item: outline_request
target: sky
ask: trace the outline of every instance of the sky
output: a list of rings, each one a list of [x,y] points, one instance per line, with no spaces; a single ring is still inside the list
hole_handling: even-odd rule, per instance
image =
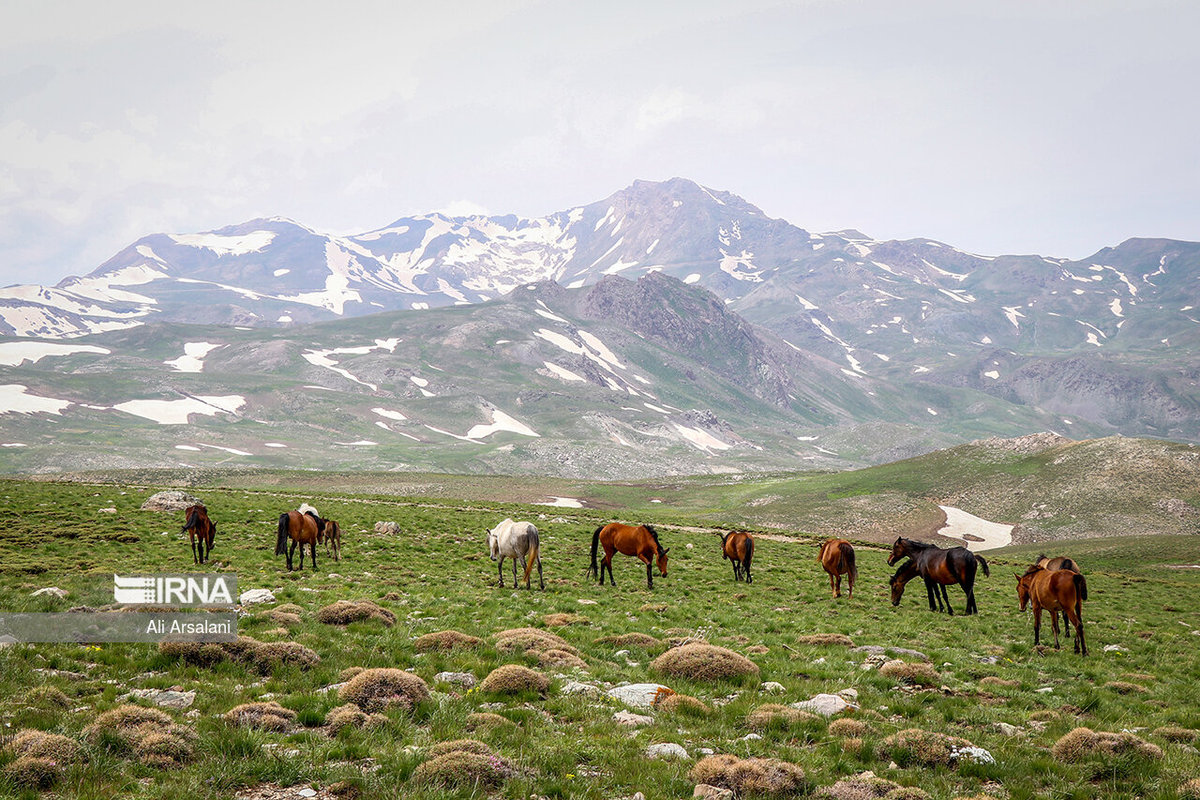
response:
[[[286,216],[322,232],[344,234],[377,229],[402,216],[435,211],[540,216],[602,199],[635,181],[682,177],[741,196],[767,213],[814,232],[855,228],[878,239],[928,237],[982,254],[1027,253],[1080,258],[1136,235],[1200,240],[1200,159],[1197,155],[1200,4],[1189,0],[1132,2],[816,0],[563,3],[513,0],[454,2],[80,2],[0,0],[0,285],[56,282],[89,272],[145,234],[206,231],[259,217]]]

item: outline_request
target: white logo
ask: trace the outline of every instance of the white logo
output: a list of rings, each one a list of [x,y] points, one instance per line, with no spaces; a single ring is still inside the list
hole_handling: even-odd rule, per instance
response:
[[[140,605],[212,606],[233,605],[233,591],[231,587],[235,579],[231,576],[192,575],[130,576],[114,575],[114,598],[117,603]]]

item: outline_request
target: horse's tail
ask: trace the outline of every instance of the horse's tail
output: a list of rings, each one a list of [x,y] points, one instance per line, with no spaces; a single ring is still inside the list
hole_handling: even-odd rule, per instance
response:
[[[532,570],[535,564],[540,558],[540,540],[537,533],[533,532],[530,536],[530,546],[527,552],[527,563],[525,569],[525,579],[527,584],[529,583]]]
[[[593,574],[599,575],[599,568],[597,556],[600,534],[604,527],[602,524],[596,528],[593,534],[593,539],[591,547],[591,563],[587,575],[590,576]]]
[[[285,554],[286,550],[285,544],[289,534],[289,515],[286,513],[280,515],[278,525],[277,538],[277,542],[275,550],[275,555]]]
[[[1087,592],[1086,581],[1083,575],[1079,573],[1073,573],[1073,579],[1077,595],[1080,600],[1087,600]]]
[[[754,539],[750,536],[746,536],[745,540],[746,546],[746,550],[743,559],[743,567],[748,573],[753,555],[754,547]]]
[[[198,513],[194,506],[189,509],[189,512],[181,532],[186,532],[194,528],[199,524]]]
[[[853,547],[847,541],[838,546],[844,562],[851,580],[856,581],[857,577],[856,557]]]
[[[989,567],[987,561],[983,557],[976,554],[975,557],[976,561],[982,566],[983,572],[985,576],[990,577],[990,572]]]

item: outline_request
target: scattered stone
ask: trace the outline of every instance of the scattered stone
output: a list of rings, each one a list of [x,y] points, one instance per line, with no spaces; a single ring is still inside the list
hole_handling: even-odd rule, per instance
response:
[[[670,759],[677,758],[688,759],[689,755],[686,749],[677,743],[660,743],[648,746],[645,751],[645,755],[649,758],[654,759]]]
[[[182,511],[195,504],[203,504],[199,499],[185,492],[178,490],[165,490],[157,493],[148,498],[141,506],[141,510],[158,511]]]
[[[857,701],[859,694],[857,690],[853,688],[848,688],[839,691],[835,694],[852,703]]]
[[[374,532],[391,535],[401,534],[401,527],[395,521],[379,521],[374,524]]]
[[[650,716],[636,714],[628,711],[619,711],[614,713],[613,720],[619,724],[631,727],[636,727],[644,725],[649,725],[654,723],[654,718]]]
[[[663,693],[673,692],[668,687],[655,683],[641,683],[615,687],[607,691],[607,695],[631,707],[638,708],[652,708],[659,696]]]
[[[253,589],[242,592],[239,596],[238,600],[241,605],[246,605],[262,603],[275,603],[276,599],[272,591],[268,589]]]
[[[765,693],[772,694],[780,694],[785,692],[786,688],[780,683],[772,681],[767,681],[760,686],[760,690]]]
[[[961,760],[971,761],[975,763],[992,764],[996,764],[995,759],[990,752],[983,748],[976,746],[968,746],[964,747],[952,747],[950,754],[950,763],[954,764]]]
[[[1103,652],[1128,652],[1128,650],[1117,644],[1111,644],[1103,647]]]
[[[182,710],[189,707],[194,703],[196,691],[177,691],[157,689],[134,689],[118,697],[118,701],[123,701],[133,698],[146,700],[157,706]]]
[[[65,599],[68,595],[68,591],[55,586],[39,589],[31,593],[30,596],[34,597],[45,596],[52,596],[59,599]]]
[[[563,695],[578,695],[591,696],[600,694],[600,689],[593,685],[573,680],[567,680],[560,686],[559,693]]]
[[[702,783],[695,786],[693,794],[693,798],[698,798],[701,800],[733,800],[734,796],[733,791]]]
[[[1022,729],[1016,726],[1002,722],[997,722],[992,725],[997,731],[1006,736],[1016,736],[1022,734]]]
[[[858,709],[857,705],[849,702],[840,695],[822,693],[814,696],[808,700],[792,703],[790,707],[828,717],[849,710]]]
[[[473,687],[477,684],[477,680],[473,674],[468,672],[440,672],[434,676],[435,682],[449,683],[469,689]]]
[[[930,662],[929,657],[920,651],[900,647],[871,645],[862,645],[864,646],[853,647],[850,652],[860,652],[865,653],[869,656],[880,656],[889,655],[894,658],[899,657],[908,657],[923,662]]]
[[[597,605],[598,601],[590,599],[578,599],[577,602],[582,605]]]

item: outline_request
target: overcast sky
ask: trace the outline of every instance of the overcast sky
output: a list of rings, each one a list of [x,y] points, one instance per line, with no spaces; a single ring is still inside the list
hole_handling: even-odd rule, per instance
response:
[[[1200,2],[1135,2],[899,2],[895,0],[767,2],[547,2],[492,0],[459,3],[75,2],[0,0],[0,283],[55,283],[67,275],[84,274],[144,234],[208,230],[262,216],[285,215],[323,232],[348,233],[374,229],[404,215],[440,210],[537,216],[602,199],[637,179],[683,177],[740,195],[767,213],[813,231],[857,228],[876,238],[931,237],[978,253],[1036,253],[1077,258],[1136,235],[1200,240],[1199,48]]]

